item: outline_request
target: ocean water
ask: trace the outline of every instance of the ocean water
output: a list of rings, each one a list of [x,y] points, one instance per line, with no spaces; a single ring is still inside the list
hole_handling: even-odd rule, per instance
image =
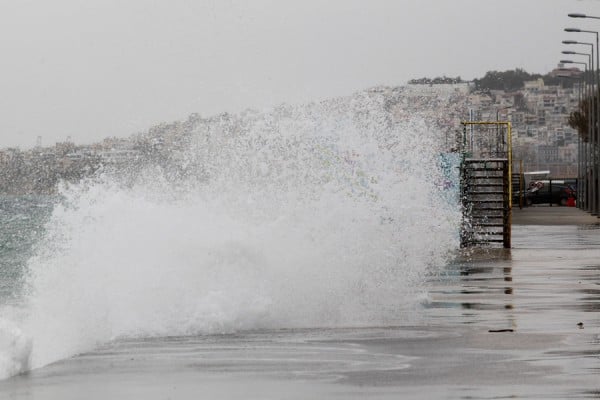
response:
[[[46,196],[1,196],[0,201],[0,220],[2,228],[0,232],[0,278],[0,298],[5,304],[13,301],[20,295],[24,276],[23,272],[28,260],[32,253],[33,246],[40,240],[43,234],[45,224],[48,220],[52,211],[54,198]]]
[[[191,124],[180,133],[186,137],[185,146],[176,146],[160,161],[113,170],[108,168],[81,183],[61,186],[56,197],[1,197],[0,206],[2,233],[0,239],[0,378],[5,378],[115,343],[210,336],[289,329],[318,329],[407,325],[417,318],[428,295],[425,281],[442,270],[458,245],[459,209],[448,195],[447,177],[439,164],[444,134],[428,114],[398,117],[386,96],[376,93],[363,93],[351,97],[301,106],[283,106],[274,110],[221,116]]]

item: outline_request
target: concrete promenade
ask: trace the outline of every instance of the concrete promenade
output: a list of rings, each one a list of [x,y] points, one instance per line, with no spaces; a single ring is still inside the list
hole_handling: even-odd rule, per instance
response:
[[[586,212],[574,207],[548,206],[537,206],[525,207],[521,209],[517,206],[513,205],[512,220],[513,225],[600,225],[600,218],[593,216]]]

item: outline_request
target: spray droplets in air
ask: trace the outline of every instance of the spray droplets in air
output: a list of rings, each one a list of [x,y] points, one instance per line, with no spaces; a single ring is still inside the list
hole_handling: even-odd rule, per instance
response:
[[[439,129],[425,116],[403,114],[399,93],[364,92],[353,96],[305,106],[281,106],[269,112],[252,112],[208,118],[191,117],[187,122],[154,129],[138,139],[143,158],[62,190],[63,202],[54,209],[46,237],[29,264],[28,290],[21,330],[31,340],[33,367],[91,348],[116,337],[192,335],[250,329],[401,324],[419,298],[424,277],[429,269],[442,266],[448,252],[456,247],[458,210],[440,194]]]

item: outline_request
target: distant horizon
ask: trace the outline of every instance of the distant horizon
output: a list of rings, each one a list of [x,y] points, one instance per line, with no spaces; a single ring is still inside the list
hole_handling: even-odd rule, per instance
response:
[[[350,94],[368,87],[403,85],[411,79],[426,76],[460,76],[467,81],[482,76],[486,71],[519,68],[529,71],[551,71],[562,57],[561,50],[586,51],[590,49],[561,44],[566,39],[590,42],[590,34],[564,32],[566,26],[597,32],[600,22],[584,18],[568,18],[568,12],[600,16],[600,2],[589,0],[548,0],[544,1],[500,0],[404,0],[400,2],[393,0],[337,0],[323,1],[231,0],[175,0],[168,2],[97,0],[58,0],[54,2],[6,2],[0,14],[0,40],[3,50],[3,61],[0,73],[0,146],[32,147],[40,135],[45,143],[63,142],[69,135],[75,143],[92,143],[106,136],[127,137],[162,121],[177,121],[192,113],[207,115],[273,107],[279,104],[301,104]]]

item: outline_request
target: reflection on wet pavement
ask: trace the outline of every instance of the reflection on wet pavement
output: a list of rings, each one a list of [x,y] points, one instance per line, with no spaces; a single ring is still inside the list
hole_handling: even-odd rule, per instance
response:
[[[427,306],[427,318],[430,323],[446,326],[451,321],[459,325],[487,327],[490,334],[505,335],[521,334],[562,335],[561,344],[556,348],[550,346],[542,351],[528,355],[527,360],[533,366],[558,366],[560,371],[549,374],[556,382],[577,382],[581,386],[574,385],[559,395],[555,392],[548,393],[548,397],[561,398],[583,397],[588,398],[599,398],[600,388],[600,304],[600,229],[596,226],[515,226],[513,230],[513,248],[508,255],[502,250],[475,251],[458,258],[448,269],[447,274],[431,281],[431,301]]]
[[[502,251],[481,251],[458,258],[456,262],[448,267],[447,274],[431,281],[431,296],[433,301],[427,305],[431,317],[444,319],[450,317],[464,324],[483,322],[516,327],[533,330],[542,329],[553,322],[538,319],[545,314],[558,325],[575,319],[590,320],[591,327],[599,323],[598,319],[586,314],[600,311],[600,230],[596,228],[569,226],[517,226],[513,228],[513,246],[509,255]],[[436,314],[435,309],[444,309],[443,314]],[[486,313],[473,313],[474,310],[484,310]]]

